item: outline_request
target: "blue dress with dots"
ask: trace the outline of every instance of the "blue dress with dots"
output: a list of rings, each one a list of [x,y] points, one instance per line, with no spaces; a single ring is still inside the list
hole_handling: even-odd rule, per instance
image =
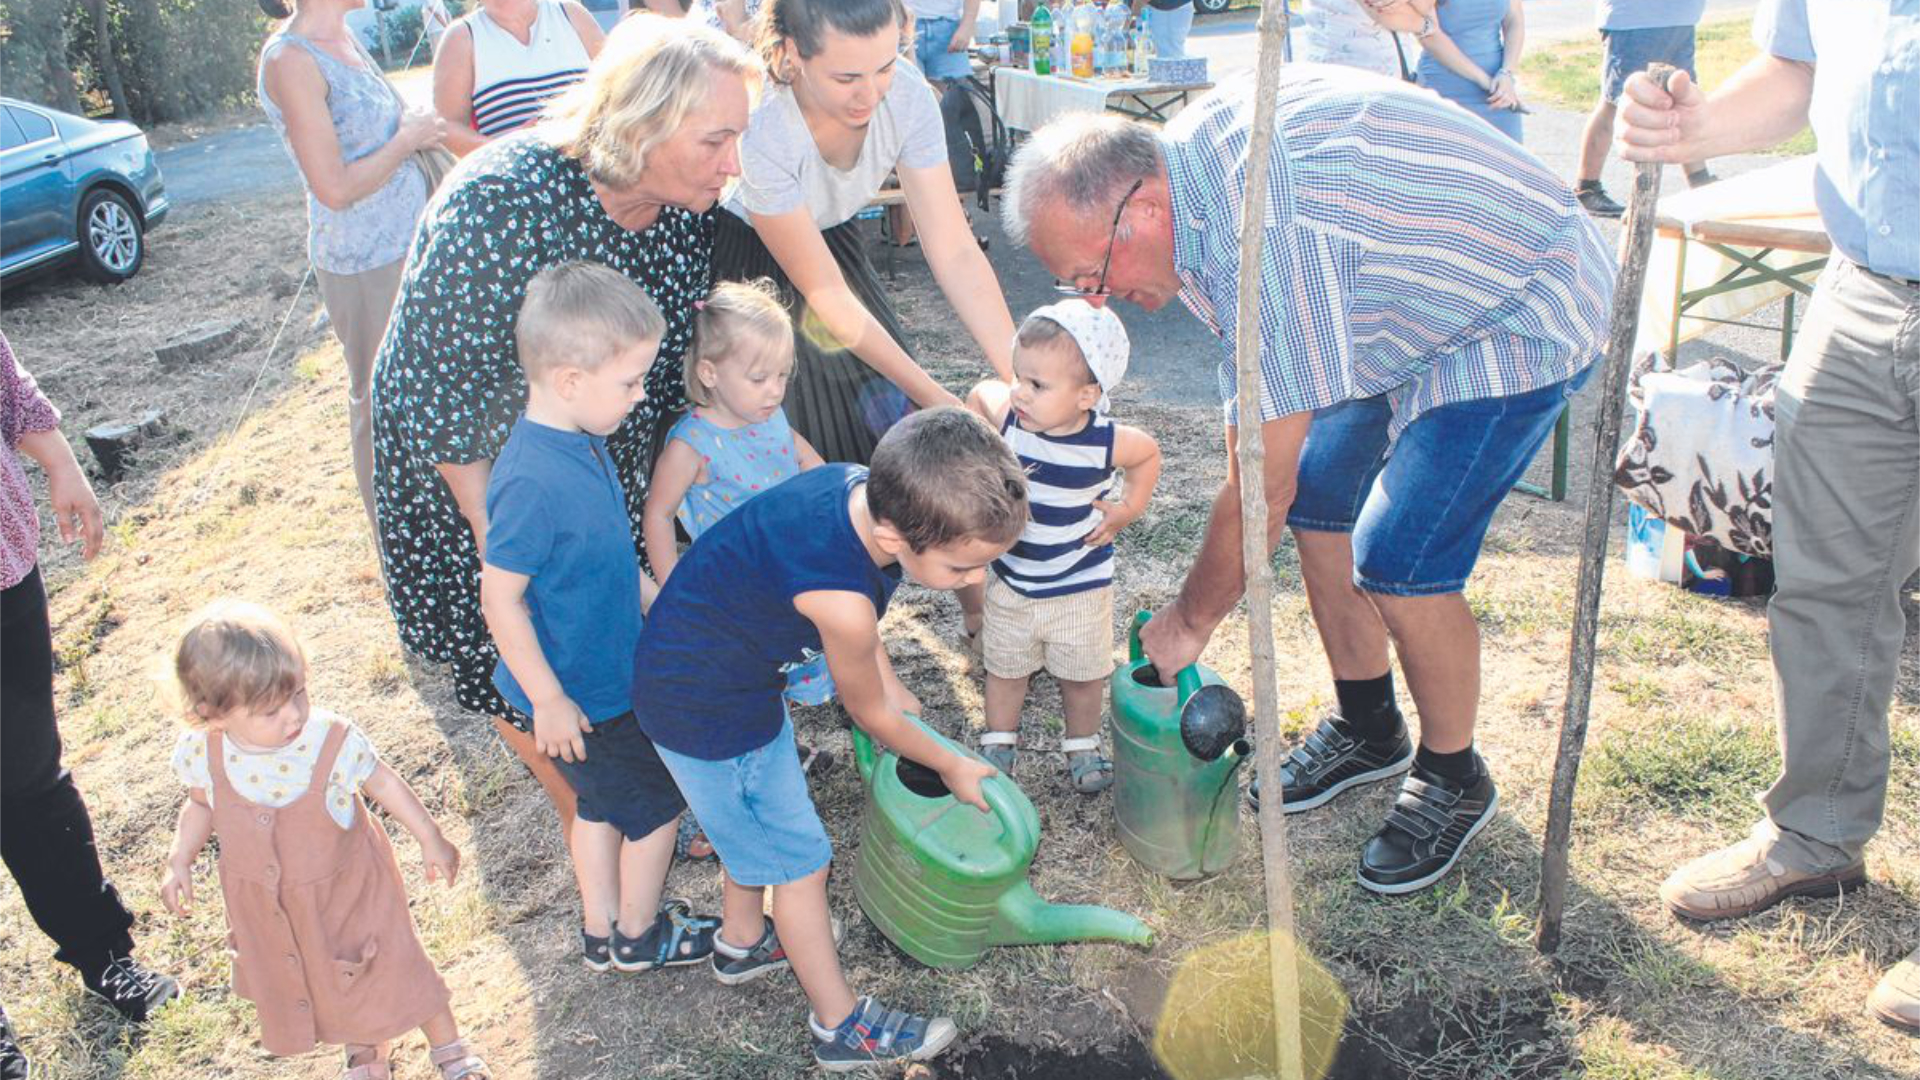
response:
[[[691,484],[675,516],[695,541],[717,522],[755,496],[797,475],[800,470],[794,447],[795,439],[784,410],[777,410],[768,420],[738,428],[722,427],[691,412],[675,423],[667,439],[685,442],[701,456],[708,480]],[[835,692],[824,654],[814,654],[788,667],[786,697],[794,704],[819,705],[829,701]]]

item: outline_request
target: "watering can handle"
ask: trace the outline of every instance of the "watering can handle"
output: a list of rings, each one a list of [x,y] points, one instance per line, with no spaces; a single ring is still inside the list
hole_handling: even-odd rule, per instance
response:
[[[863,783],[869,783],[875,766],[876,753],[871,738],[856,723],[852,728],[852,741],[858,773]]]
[[[981,785],[982,795],[1008,837],[1021,850],[1030,851],[1037,848],[1038,837],[1026,827],[1025,819],[1019,811],[1017,787],[1011,779],[1002,774],[996,774],[986,778]]]
[[[1136,613],[1131,622],[1128,638],[1130,663],[1137,663],[1147,658],[1139,635],[1141,631],[1153,617],[1153,612],[1142,610]],[[1197,665],[1192,665],[1176,673],[1176,684],[1179,692],[1178,703],[1183,708],[1187,702],[1202,686],[1202,680]]]

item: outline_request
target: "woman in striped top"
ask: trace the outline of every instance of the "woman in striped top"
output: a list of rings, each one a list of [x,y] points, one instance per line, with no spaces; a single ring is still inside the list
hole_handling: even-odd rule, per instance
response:
[[[478,8],[454,23],[443,36],[434,63],[434,98],[436,111],[448,122],[447,148],[462,157],[499,136],[537,121],[547,100],[583,79],[589,61],[598,54],[605,36],[590,13],[572,0],[482,0]]]
[[[1060,685],[1067,736],[1061,742],[1074,788],[1089,795],[1105,789],[1112,781],[1112,763],[1099,753],[1104,683],[1113,666],[1112,540],[1121,528],[1143,514],[1161,470],[1160,451],[1151,434],[1110,421],[1108,391],[1125,375],[1129,345],[1123,326],[1112,311],[1077,298],[1041,308],[1027,318],[1014,339],[1012,383],[984,382],[969,396],[968,406],[999,429],[1028,477],[1029,521],[1013,548],[994,562],[982,596],[976,589],[961,593],[970,631],[979,626],[986,674],[986,732],[981,739],[983,756],[1011,776],[1017,751],[1019,722],[1030,676],[1044,667]],[[1126,472],[1125,498],[1115,498],[1112,476],[1117,468]]]

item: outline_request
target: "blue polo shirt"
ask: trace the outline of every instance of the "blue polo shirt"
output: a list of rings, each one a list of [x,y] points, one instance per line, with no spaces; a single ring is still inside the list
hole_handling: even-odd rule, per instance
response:
[[[631,706],[644,732],[660,746],[689,757],[716,761],[742,756],[774,740],[785,724],[786,669],[823,645],[816,625],[794,608],[794,597],[812,591],[846,591],[866,597],[881,618],[901,578],[899,566],[877,567],[853,525],[847,502],[868,475],[864,467],[836,463],[809,470],[752,499],[708,529],[681,559],[653,605],[634,656]]]
[[[492,468],[487,493],[488,526],[485,563],[531,578],[524,596],[539,645],[564,690],[593,724],[626,714],[634,651],[642,625],[638,564],[624,492],[604,438],[547,426],[521,416]],[[531,717],[532,704],[503,660],[495,666],[494,683],[508,703]]]
[[[1808,119],[1817,138],[1816,204],[1835,247],[1850,260],[1882,275],[1920,280],[1920,128],[1920,3],[1915,0],[1821,0],[1768,0],[1756,15],[1753,34],[1760,48],[1783,59],[1812,64],[1815,71]]]

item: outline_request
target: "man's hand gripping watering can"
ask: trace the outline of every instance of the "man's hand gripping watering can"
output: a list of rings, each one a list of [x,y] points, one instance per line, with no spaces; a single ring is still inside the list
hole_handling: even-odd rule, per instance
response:
[[[1247,711],[1243,700],[1214,672],[1198,663],[1177,673],[1175,687],[1162,686],[1159,674],[1147,660],[1138,634],[1152,616],[1143,610],[1135,616],[1129,635],[1129,662],[1110,676],[1115,755],[1114,809],[1123,845],[1142,865],[1172,878],[1196,878],[1220,872],[1234,863],[1239,851],[1237,772],[1252,749],[1246,739]]]

